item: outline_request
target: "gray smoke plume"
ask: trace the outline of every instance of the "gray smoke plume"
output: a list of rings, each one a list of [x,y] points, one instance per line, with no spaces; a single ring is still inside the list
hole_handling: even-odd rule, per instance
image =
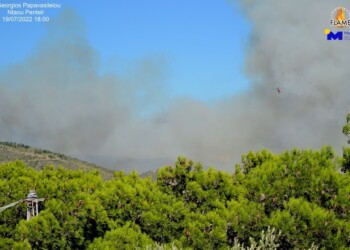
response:
[[[100,74],[98,54],[86,43],[83,26],[71,11],[64,11],[58,19],[50,24],[48,34],[35,53],[25,61],[1,70],[0,79],[0,139],[28,144],[88,159],[115,169],[136,169],[140,172],[155,169],[164,164],[172,163],[178,155],[185,155],[206,165],[213,165],[217,168],[232,171],[234,165],[240,161],[240,155],[250,150],[258,150],[264,147],[277,152],[293,147],[318,148],[325,144],[332,145],[339,149],[346,141],[340,130],[350,106],[350,84],[346,82],[350,76],[348,68],[350,55],[350,41],[327,41],[323,30],[329,27],[330,12],[338,6],[324,0],[315,2],[266,0],[262,1],[242,1],[243,9],[252,26],[250,42],[247,46],[246,70],[251,82],[250,90],[222,101],[210,104],[188,99],[169,99],[163,84],[166,60],[162,58],[148,58],[135,64],[134,72],[122,74]],[[275,87],[281,87],[282,94],[276,92]]]
[[[293,147],[319,147],[325,144],[330,144],[339,149],[344,140],[341,130],[345,115],[350,107],[350,85],[347,81],[350,75],[348,68],[350,51],[350,44],[346,41],[327,41],[323,30],[329,27],[330,12],[341,5],[345,7],[347,3],[343,1],[336,4],[326,1],[309,2],[295,1],[278,1],[270,0],[265,2],[253,1],[242,1],[245,11],[253,26],[251,41],[248,52],[247,65],[247,72],[251,76],[253,87],[250,97],[256,104],[255,108],[256,122],[255,131],[262,134],[262,140],[265,146],[277,150]],[[276,96],[271,96],[271,88],[281,86],[283,94]]]

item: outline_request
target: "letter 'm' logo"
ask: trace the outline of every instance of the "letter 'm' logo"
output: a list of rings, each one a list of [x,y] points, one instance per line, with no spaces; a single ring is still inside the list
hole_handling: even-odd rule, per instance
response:
[[[343,40],[343,32],[339,31],[340,32],[333,33],[332,31],[328,31],[330,32],[327,35],[327,40]]]

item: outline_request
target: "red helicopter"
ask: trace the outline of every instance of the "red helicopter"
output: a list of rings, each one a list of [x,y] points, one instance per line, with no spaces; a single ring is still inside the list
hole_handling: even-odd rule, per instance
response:
[[[281,91],[280,87],[278,87],[274,89],[276,90],[278,94],[281,94],[282,93],[282,89]]]

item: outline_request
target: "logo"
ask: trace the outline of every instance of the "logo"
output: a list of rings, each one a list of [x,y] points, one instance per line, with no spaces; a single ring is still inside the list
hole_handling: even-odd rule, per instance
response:
[[[328,29],[325,29],[324,32],[326,36],[327,34],[327,40],[343,40],[343,32],[341,31],[339,31],[335,33]]]
[[[331,28],[326,28],[324,31],[325,36],[326,34],[327,40],[337,40],[341,41],[346,40],[350,40],[350,32],[348,28],[350,28],[350,11],[343,7],[341,6],[336,8],[331,12],[329,24],[330,24]]]
[[[341,31],[333,32],[329,29],[325,29],[324,32],[324,34],[327,36],[327,40],[350,40],[350,31]]]
[[[350,26],[350,11],[345,8],[341,6],[336,8],[331,12],[330,21],[330,26],[332,26],[338,28],[342,28]]]

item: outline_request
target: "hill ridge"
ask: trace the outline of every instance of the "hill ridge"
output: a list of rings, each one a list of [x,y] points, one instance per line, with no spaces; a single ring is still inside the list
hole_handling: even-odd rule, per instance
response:
[[[75,170],[80,169],[85,171],[98,170],[101,174],[104,179],[109,179],[113,178],[113,170],[108,169],[93,163],[82,160],[60,153],[54,152],[49,150],[41,149],[20,143],[12,142],[0,141],[0,164],[3,163],[19,160],[31,167],[37,170],[41,170],[48,165],[52,165],[56,167],[61,166],[67,169]]]

